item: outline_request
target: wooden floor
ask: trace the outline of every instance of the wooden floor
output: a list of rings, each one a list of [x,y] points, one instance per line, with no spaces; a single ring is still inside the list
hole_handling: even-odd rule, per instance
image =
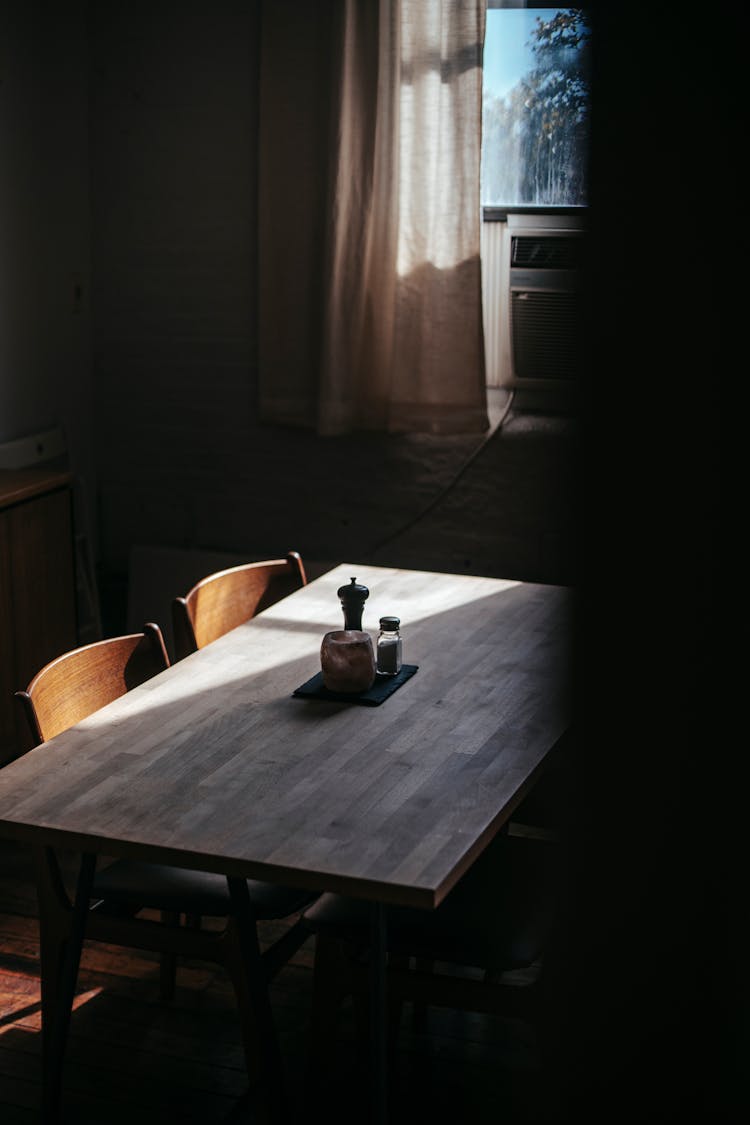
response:
[[[238,1024],[231,987],[221,972],[197,963],[180,964],[176,1000],[166,1007],[159,1000],[157,961],[150,956],[92,943],[84,948],[64,1074],[63,1125],[104,1125],[197,1122],[207,1125],[251,1120],[243,1100],[246,1085]],[[536,1102],[539,1087],[533,1032],[520,1021],[431,1009],[424,1027],[416,1030],[408,1006],[401,1024],[396,1055],[391,1062],[391,1119],[394,1125],[465,1123],[469,1125],[526,1125],[538,1121]],[[24,849],[0,840],[0,1122],[6,1125],[39,1121],[40,1007],[38,947],[34,891],[28,855]],[[332,1083],[325,1094],[313,1093],[305,1082],[312,972],[312,943],[306,944],[272,984],[272,1002],[283,1054],[294,1123],[353,1124],[370,1120],[367,1075],[349,1010],[343,1010],[339,1035],[332,1052]],[[274,935],[270,924],[261,936]]]

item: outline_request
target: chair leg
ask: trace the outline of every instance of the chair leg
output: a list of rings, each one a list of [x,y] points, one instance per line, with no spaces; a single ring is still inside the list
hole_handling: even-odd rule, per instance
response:
[[[368,977],[361,965],[352,974],[352,988],[357,1036],[359,1041],[364,1044],[372,1033],[369,1010],[370,996]],[[404,999],[394,988],[386,970],[386,1043],[389,1054],[393,1055],[396,1049],[398,1034],[402,1019]],[[392,968],[401,972],[409,972],[412,959],[406,955],[389,953],[387,959],[387,968]],[[351,956],[356,959],[356,953],[352,952]]]
[[[415,1031],[424,1032],[426,1027],[427,1015],[427,1005],[421,1001],[415,1001],[413,1009],[413,1023]],[[434,960],[429,958],[417,958],[415,962],[416,971],[422,973],[430,973],[434,972]]]
[[[175,993],[177,958],[176,954],[171,952],[161,952],[160,957],[160,998],[162,1003],[167,1004],[173,1002]],[[163,910],[160,915],[162,924],[172,926],[179,925],[180,916],[179,912]]]
[[[239,1009],[246,1063],[250,1085],[249,1095],[255,1104],[252,1108],[261,1115],[261,1119],[276,1123],[288,1122],[289,1117],[282,1059],[273,1019],[266,969],[263,963],[255,920],[250,904],[246,880],[229,876],[227,882],[232,902],[233,916],[229,920],[224,939],[224,962],[234,987]]]
[[[395,1053],[399,1029],[401,1022],[404,1002],[403,997],[390,991],[388,998],[388,1046],[391,1053]],[[388,964],[397,970],[408,972],[411,964],[411,958],[406,955],[391,953],[388,958]]]
[[[348,953],[338,940],[322,933],[317,933],[315,941],[311,1025],[307,1064],[308,1085],[313,1089],[320,1089],[327,1084],[335,1054],[335,1040],[342,1002],[351,991],[350,975],[348,968]]]
[[[249,983],[238,931],[233,919],[229,919],[224,940],[224,963],[234,989],[238,1008],[246,1066],[249,1081],[251,1086],[259,1082],[262,1076],[260,1045],[257,1025],[253,1015],[251,993],[251,988]]]
[[[367,964],[361,962],[361,952],[351,949],[347,951],[350,959],[349,966],[352,976],[352,1003],[356,1040],[361,1050],[365,1052],[370,1036],[370,1022],[368,978]]]
[[[42,1012],[42,1119],[46,1125],[55,1125],[59,1121],[63,1062],[85,930],[86,919],[96,863],[95,855],[82,854],[74,902],[71,906],[64,888],[55,854],[51,848],[34,848],[35,856],[39,917]]]
[[[362,1051],[366,1051],[374,1031],[370,1008],[371,992],[369,959],[363,962],[361,951],[353,947],[344,945],[343,961],[349,968],[349,976],[343,979],[343,995],[351,994],[354,1012],[354,1026],[356,1039]],[[395,990],[389,977],[389,969],[407,972],[412,961],[407,955],[388,953],[386,969],[386,1029],[385,1046],[389,1056],[394,1056],[404,1008],[404,998]]]

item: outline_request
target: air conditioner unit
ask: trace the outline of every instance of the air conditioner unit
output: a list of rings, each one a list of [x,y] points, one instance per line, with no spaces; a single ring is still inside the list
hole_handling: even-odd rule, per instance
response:
[[[502,316],[503,320],[499,385],[511,389],[562,393],[575,391],[584,362],[585,335],[584,326],[584,264],[586,231],[584,217],[572,216],[509,214],[504,238],[504,287]]]

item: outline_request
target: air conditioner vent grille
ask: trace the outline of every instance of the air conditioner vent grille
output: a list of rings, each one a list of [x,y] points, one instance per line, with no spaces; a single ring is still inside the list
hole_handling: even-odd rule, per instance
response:
[[[584,241],[580,236],[562,236],[528,235],[512,237],[511,254],[511,267],[551,269],[581,269],[583,265]]]
[[[515,291],[511,293],[512,340],[514,373],[520,379],[552,379],[557,380],[574,379],[580,376],[582,359],[582,321],[583,307],[580,294],[573,292]]]

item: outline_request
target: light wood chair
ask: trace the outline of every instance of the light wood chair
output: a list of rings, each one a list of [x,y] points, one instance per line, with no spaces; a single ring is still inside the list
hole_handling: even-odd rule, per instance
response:
[[[205,646],[307,583],[307,578],[301,556],[295,551],[289,551],[285,558],[248,563],[217,572],[201,579],[186,595],[175,598],[172,604],[172,618],[174,639],[175,659],[179,660]]]
[[[45,665],[32,680],[27,689],[14,693],[21,705],[33,747],[49,740],[168,667],[169,661],[160,628],[150,622],[144,626],[143,632],[96,642],[68,651]]]
[[[161,999],[170,1000],[174,992],[176,956],[218,963],[228,972],[238,1000],[246,1063],[251,1085],[278,1068],[271,1026],[267,984],[307,938],[309,932],[302,927],[299,912],[316,897],[312,892],[252,880],[228,879],[221,875],[126,859],[116,859],[93,873],[84,938],[161,954]],[[32,747],[42,744],[170,666],[160,628],[149,622],[140,633],[103,640],[67,652],[42,668],[24,691],[15,692],[28,726]],[[60,963],[72,932],[74,911],[53,849],[40,847],[35,851],[40,913],[44,912],[48,942],[41,950],[43,988],[56,977],[52,966]],[[256,923],[260,921],[290,919],[289,927],[261,953]],[[203,918],[224,919],[224,925],[201,928]],[[67,1020],[73,995],[65,998]]]

